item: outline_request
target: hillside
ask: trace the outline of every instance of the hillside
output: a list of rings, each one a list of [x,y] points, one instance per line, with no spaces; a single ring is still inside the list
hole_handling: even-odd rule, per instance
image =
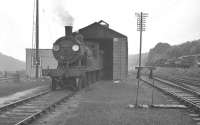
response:
[[[147,65],[156,65],[162,62],[164,62],[168,59],[174,59],[181,56],[190,55],[200,54],[200,38],[199,40],[189,41],[179,45],[176,45],[172,46],[167,43],[159,43],[153,48],[149,51],[149,53],[147,61]]]
[[[139,59],[138,54],[133,54],[135,55],[129,55],[128,58],[129,56],[128,61],[128,66],[130,70],[130,67],[134,67],[138,65],[139,61],[138,62]],[[140,65],[145,65],[147,60],[148,54],[149,53],[144,53],[143,52],[142,57],[141,61],[142,59],[142,64]]]
[[[12,71],[21,70],[25,70],[25,62],[23,62],[12,57],[4,55],[5,54],[0,53],[0,62],[1,60],[0,65],[0,71]]]

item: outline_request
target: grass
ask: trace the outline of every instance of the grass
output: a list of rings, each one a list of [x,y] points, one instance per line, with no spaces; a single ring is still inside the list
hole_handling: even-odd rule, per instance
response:
[[[33,88],[38,86],[47,85],[48,85],[49,81],[40,81],[42,80],[34,81],[27,80],[23,80],[19,82],[9,81],[0,81],[0,97],[5,96],[7,96],[15,93],[21,91]]]
[[[137,81],[133,78],[129,78],[126,83],[115,84],[111,82],[100,82],[91,86],[89,90],[82,93],[82,98],[79,106],[77,110],[70,115],[75,116],[66,120],[66,124],[75,125],[81,124],[82,125],[191,125],[195,124],[187,114],[186,110],[164,109],[134,109],[127,108],[128,104],[135,104],[136,96],[136,86]],[[151,95],[152,89],[144,83],[141,83],[139,93],[139,104],[151,104]],[[157,91],[154,91],[155,99],[155,104],[170,104],[166,101],[170,98],[164,95]]]

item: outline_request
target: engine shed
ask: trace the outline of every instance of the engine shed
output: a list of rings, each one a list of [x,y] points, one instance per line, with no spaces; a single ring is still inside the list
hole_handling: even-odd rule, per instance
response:
[[[124,35],[114,30],[109,28],[109,24],[106,22],[102,20],[98,22],[96,22],[83,28],[79,30],[79,34],[80,33],[84,36],[84,40],[88,41],[97,42],[99,43],[101,51],[102,49],[103,51],[103,67],[104,67],[102,71],[103,77],[103,79],[110,80],[121,80],[126,79],[128,72],[128,43],[127,36]]]

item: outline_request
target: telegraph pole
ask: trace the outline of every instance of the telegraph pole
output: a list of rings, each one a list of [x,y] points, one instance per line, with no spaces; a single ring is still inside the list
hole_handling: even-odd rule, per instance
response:
[[[138,102],[139,90],[140,74],[141,68],[141,59],[142,45],[142,32],[145,31],[146,16],[147,18],[148,14],[146,13],[140,12],[142,13],[135,13],[135,14],[137,18],[137,31],[141,32],[140,33],[140,42],[139,57],[139,65],[137,73],[137,80],[138,78],[137,89],[136,102],[135,106],[137,107],[138,106]]]
[[[39,76],[39,66],[40,62],[39,55],[39,2],[40,1],[36,0],[36,35],[35,33],[36,39],[36,56],[35,54],[36,62],[36,69],[35,76],[37,80]]]

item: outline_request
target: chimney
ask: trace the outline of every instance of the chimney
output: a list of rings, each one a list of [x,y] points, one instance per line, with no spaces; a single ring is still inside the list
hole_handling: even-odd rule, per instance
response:
[[[72,26],[65,26],[65,36],[67,37],[72,35]]]

